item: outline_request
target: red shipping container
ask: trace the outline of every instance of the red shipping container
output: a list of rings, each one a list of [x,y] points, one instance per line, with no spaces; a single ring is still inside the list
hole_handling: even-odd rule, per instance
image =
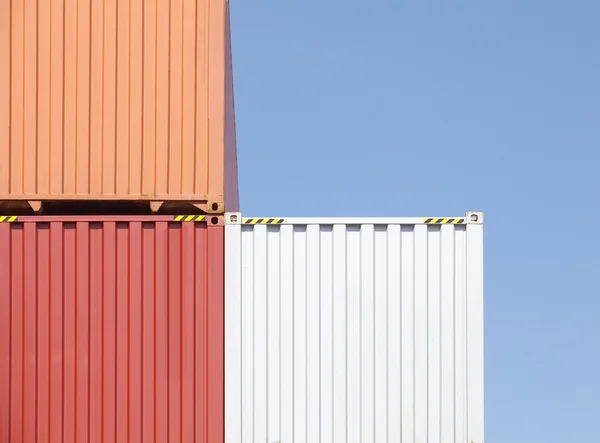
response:
[[[196,216],[190,221],[174,221],[174,216],[122,217],[31,217],[7,218],[0,216],[0,421],[0,443],[39,442],[223,442],[223,360],[224,231],[221,218]]]

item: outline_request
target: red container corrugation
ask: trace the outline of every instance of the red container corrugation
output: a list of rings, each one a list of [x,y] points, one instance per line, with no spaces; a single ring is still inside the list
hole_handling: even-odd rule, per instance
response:
[[[224,228],[200,222],[174,222],[172,217],[21,217],[14,223],[0,223],[0,424],[0,443],[39,442],[223,442],[223,304]]]

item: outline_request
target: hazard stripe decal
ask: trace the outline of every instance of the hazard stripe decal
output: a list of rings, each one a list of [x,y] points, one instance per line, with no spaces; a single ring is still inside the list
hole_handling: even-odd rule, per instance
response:
[[[243,223],[252,225],[259,224],[264,224],[271,225],[282,224],[285,220],[281,218],[244,218]]]
[[[463,224],[465,223],[465,219],[461,218],[426,218],[423,220],[425,224]]]
[[[8,222],[9,223],[18,221],[18,217],[16,216],[0,216],[0,223],[4,222]]]
[[[200,221],[204,221],[206,217],[207,216],[201,215],[179,215],[174,217],[174,221],[183,222]]]

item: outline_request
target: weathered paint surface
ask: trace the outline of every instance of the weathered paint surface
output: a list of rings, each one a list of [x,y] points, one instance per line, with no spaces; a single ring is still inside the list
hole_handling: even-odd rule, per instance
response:
[[[426,225],[423,218],[408,220],[382,219],[245,219],[226,225],[226,442],[402,442],[484,443],[483,343],[483,227],[482,223]],[[274,220],[270,225],[258,220]]]
[[[164,217],[101,217],[37,218],[21,217],[17,223],[0,223],[0,432],[0,443],[41,442],[223,442],[223,227],[194,222],[176,223]]]
[[[232,88],[227,0],[135,0],[118,2],[114,0],[49,1],[2,0],[0,4],[0,199],[53,200],[61,199],[184,200],[207,201],[222,205],[226,194],[233,200],[228,207],[237,209],[237,179]]]

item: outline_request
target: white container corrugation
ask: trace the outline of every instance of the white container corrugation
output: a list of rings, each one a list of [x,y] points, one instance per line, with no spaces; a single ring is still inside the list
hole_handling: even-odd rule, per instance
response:
[[[273,442],[454,443],[484,443],[483,265],[483,213],[470,213],[456,221],[416,218],[388,219],[243,219],[237,214],[228,214],[226,227],[225,362],[225,434],[227,443]]]

